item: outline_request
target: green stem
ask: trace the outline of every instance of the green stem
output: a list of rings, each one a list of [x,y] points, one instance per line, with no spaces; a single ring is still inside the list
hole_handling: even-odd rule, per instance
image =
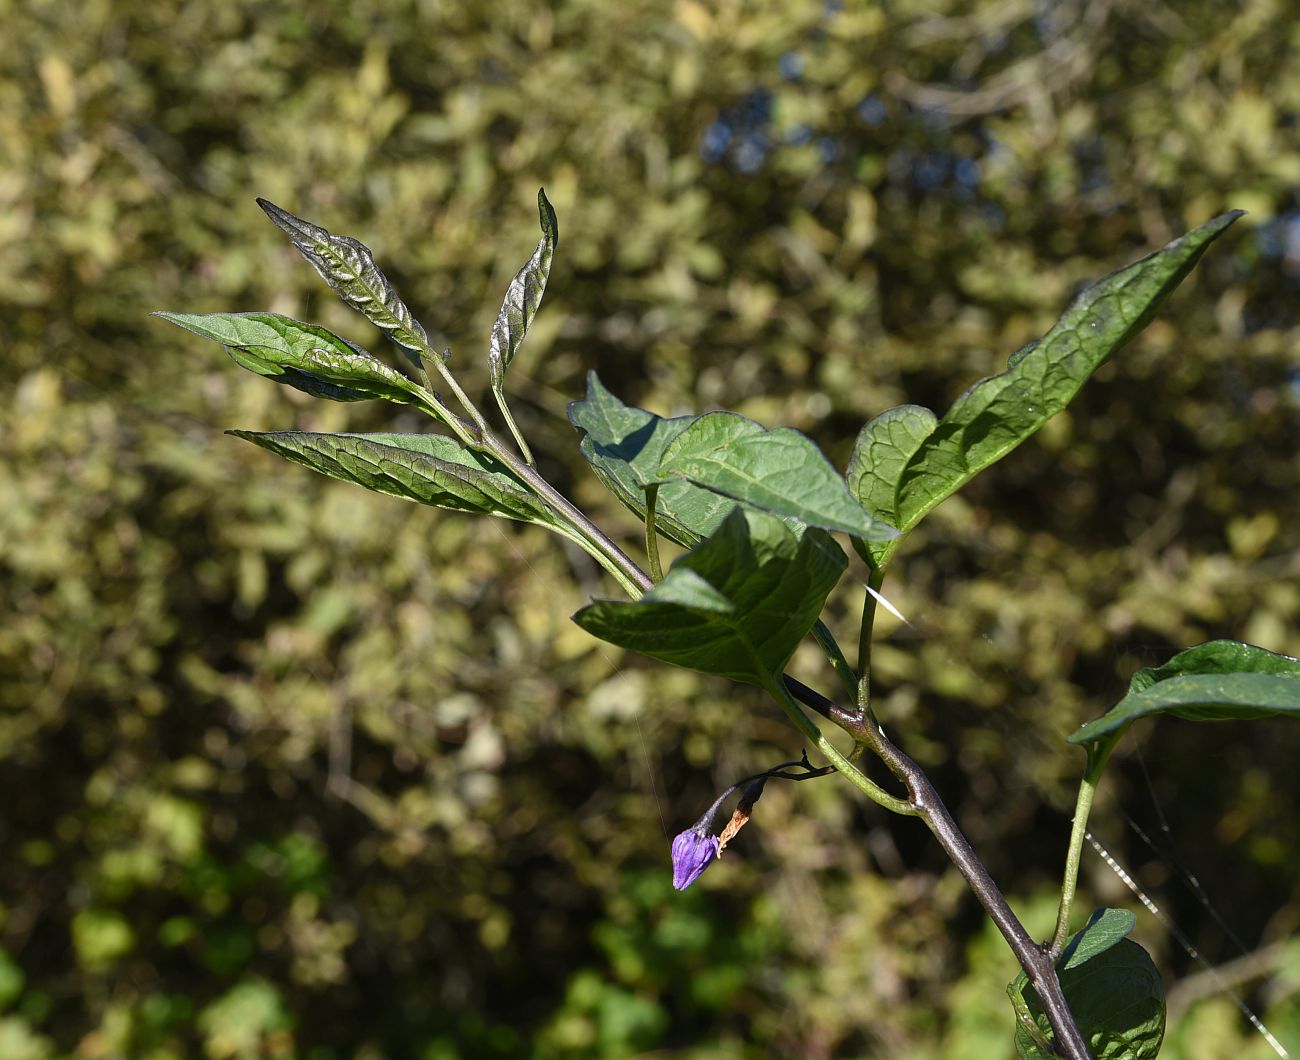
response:
[[[876,598],[871,591],[867,591],[864,599],[858,646],[858,670],[863,688],[857,692],[860,699],[869,692],[870,683],[872,638],[877,604]],[[883,584],[885,569],[881,566],[870,570],[868,586],[878,592]],[[850,691],[851,696],[856,693]]]
[[[645,538],[650,577],[656,583],[662,581],[663,576],[658,546],[656,523],[656,516],[657,496],[659,488],[658,484],[652,484],[646,488]]]
[[[818,727],[803,711],[788,690],[783,680],[771,677],[763,670],[761,661],[754,654],[754,660],[757,671],[763,674],[762,685],[780,704],[797,728],[808,737],[822,754],[855,786],[874,802],[900,815],[917,816],[917,808],[910,802],[891,795],[872,781],[864,774],[824,736]]]
[[[534,465],[535,461],[528,445],[514,419],[501,388],[493,386],[492,392],[506,424],[527,464]]]
[[[1076,892],[1083,844],[1086,836],[1088,819],[1101,774],[1114,747],[1124,730],[1120,729],[1087,748],[1087,764],[1080,784],[1069,843],[1057,919],[1049,951],[1054,960],[1059,958],[1068,936],[1070,915]]]

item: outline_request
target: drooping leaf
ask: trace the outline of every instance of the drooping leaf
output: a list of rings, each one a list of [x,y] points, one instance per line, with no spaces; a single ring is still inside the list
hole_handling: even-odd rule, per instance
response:
[[[894,526],[906,534],[923,516],[979,472],[1010,452],[1068,404],[1090,375],[1148,322],[1168,294],[1181,282],[1212,242],[1242,214],[1235,210],[1218,217],[1150,255],[1106,277],[1081,292],[1043,339],[1016,352],[1003,373],[981,380],[963,394],[916,449],[890,481],[890,469],[869,475],[859,465],[855,480],[874,497],[893,495]],[[877,566],[887,562],[898,541],[870,549],[870,558]],[[889,468],[898,467],[897,455],[886,450]],[[921,427],[919,417],[910,426]]]
[[[501,390],[506,370],[524,339],[541,303],[549,275],[555,247],[558,241],[558,226],[554,211],[546,198],[543,190],[538,191],[538,206],[542,231],[542,236],[532,256],[518,272],[510,284],[492,331],[489,350],[491,381],[494,390]]]
[[[826,597],[847,564],[843,552],[827,534],[813,527],[799,530],[766,513],[735,509],[709,538],[677,560],[663,580],[636,602],[597,601],[573,616],[579,626],[603,640],[681,666],[752,683],[780,673],[796,647],[816,621]]]
[[[664,479],[683,479],[751,506],[812,526],[842,531],[862,540],[889,540],[896,536],[896,530],[871,518],[851,494],[845,482],[814,442],[799,432],[789,428],[767,429],[753,421],[733,413],[719,412],[700,416],[666,446],[657,472]]]
[[[588,373],[586,398],[568,405],[569,422],[583,435],[579,448],[597,476],[620,501],[643,521],[646,513],[645,487],[658,481],[659,465],[665,446],[699,417],[688,416],[666,419],[640,408],[627,406],[606,389],[594,371]],[[679,479],[661,484],[656,501],[657,526],[664,535],[689,548],[713,532],[736,506],[734,501]]]
[[[937,426],[937,417],[928,409],[914,405],[902,405],[889,409],[868,422],[860,432],[850,458],[846,479],[851,492],[871,516],[887,525],[901,527],[903,522],[899,510],[899,486],[908,463]],[[873,542],[866,545],[865,559],[873,565],[894,546],[889,542]]]
[[[491,515],[535,523],[562,530],[566,529],[522,481],[492,457],[468,449],[452,438],[430,434],[337,434],[294,431],[262,432],[236,430],[227,432],[332,477],[358,484],[373,491],[451,510]]]
[[[328,230],[301,219],[264,199],[258,198],[257,203],[274,223],[283,230],[331,288],[351,307],[361,312],[402,346],[417,353],[430,351],[427,334],[375,262],[372,253],[365,245],[350,237],[333,235]]]
[[[1121,936],[1085,960],[1059,970],[1061,987],[1078,1027],[1095,1060],[1155,1060],[1164,1037],[1166,1012],[1163,987],[1158,970],[1145,950],[1136,943]],[[1023,973],[1007,988],[1035,1025],[1038,1037],[1050,1042],[1052,1037],[1051,1025],[1036,993]],[[1028,1028],[1018,1022],[1013,1042],[1021,1060],[1056,1060],[1056,1055],[1042,1048]]]
[[[427,392],[368,352],[321,327],[271,313],[225,314],[189,314],[162,312],[154,314],[197,334],[224,344],[231,357],[244,368],[312,394],[347,401],[375,398],[426,407],[431,403]]]

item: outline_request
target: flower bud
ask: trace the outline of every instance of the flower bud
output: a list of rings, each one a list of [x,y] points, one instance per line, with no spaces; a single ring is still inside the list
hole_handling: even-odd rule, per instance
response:
[[[719,850],[719,840],[708,833],[708,825],[697,824],[677,835],[672,844],[673,886],[678,890],[683,890],[696,880],[716,857]]]

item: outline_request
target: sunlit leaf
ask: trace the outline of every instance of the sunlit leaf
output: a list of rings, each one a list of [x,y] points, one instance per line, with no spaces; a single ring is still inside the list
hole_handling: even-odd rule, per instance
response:
[[[1300,716],[1300,660],[1241,642],[1223,640],[1206,643],[1184,651],[1160,667],[1140,670],[1131,678],[1129,694],[1103,716],[1083,726],[1069,737],[1069,743],[1090,744],[1143,717],[1166,712],[1187,720],[1246,720],[1271,715]]]
[[[938,422],[933,412],[917,405],[902,405],[889,409],[866,424],[859,434],[850,458],[846,479],[852,493],[871,516],[887,525],[901,527],[903,522],[899,509],[899,487],[906,467],[919,448],[935,429]],[[890,542],[872,542],[865,545],[865,558],[874,565],[895,546]]]
[[[393,340],[410,350],[420,352],[429,351],[429,342],[424,330],[376,264],[370,249],[351,237],[334,235],[325,229],[299,218],[264,199],[258,198],[258,204],[273,222],[284,231],[332,289],[350,306],[364,314],[375,324],[389,333]]]
[[[774,514],[824,529],[841,531],[865,540],[887,540],[896,536],[896,530],[872,519],[852,496],[844,480],[811,439],[790,428],[770,429],[737,414],[718,412],[699,417],[665,447],[658,470],[661,478],[681,479]]]
[[[594,371],[588,373],[586,398],[568,405],[569,421],[583,434],[579,448],[597,476],[620,501],[643,521],[646,513],[645,487],[659,481],[659,465],[665,446],[699,417],[688,416],[666,419],[640,408],[627,406],[605,388]],[[659,489],[656,506],[657,527],[664,535],[689,548],[714,531],[735,506],[736,502],[682,480],[666,481]]]
[[[354,483],[374,491],[438,507],[497,516],[541,524],[554,528],[560,525],[537,497],[509,470],[488,455],[469,450],[452,438],[430,434],[337,434],[294,431],[260,432],[235,430],[227,432],[329,476]]]
[[[558,228],[555,214],[542,189],[538,191],[538,201],[542,236],[532,256],[518,272],[510,284],[491,334],[489,356],[492,387],[499,391],[503,383],[505,372],[523,341],[541,303],[549,275],[555,247],[558,241]]]
[[[1182,281],[1208,247],[1242,212],[1234,211],[1222,215],[1141,260],[1115,272],[1082,291],[1043,339],[1016,352],[1003,373],[981,380],[963,394],[900,468],[896,446],[883,448],[887,466],[878,473],[869,473],[860,465],[870,456],[870,448],[861,449],[855,479],[873,497],[892,505],[896,528],[905,533],[914,527],[924,515],[977,474],[1019,445],[1068,404],[1091,374],[1148,322],[1167,295]],[[872,560],[878,565],[886,562],[898,542],[871,549]],[[911,417],[903,442],[922,427],[922,417]]]
[[[318,326],[271,313],[226,314],[216,313],[203,315],[161,312],[155,314],[192,332],[224,344],[233,359],[248,370],[313,394],[348,401],[375,398],[428,407],[429,395],[422,388],[363,349]]]
[[[573,616],[579,626],[605,641],[678,665],[750,683],[781,672],[800,640],[813,627],[827,595],[846,565],[844,553],[826,533],[811,527],[800,531],[763,512],[734,510],[716,532],[691,552],[679,558],[663,580],[636,602],[597,601]]]

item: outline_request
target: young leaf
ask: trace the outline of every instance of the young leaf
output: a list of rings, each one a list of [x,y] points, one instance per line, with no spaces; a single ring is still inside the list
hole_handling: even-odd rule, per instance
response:
[[[370,249],[351,237],[334,235],[325,229],[299,218],[264,199],[258,198],[257,203],[274,223],[283,230],[331,288],[350,306],[365,315],[400,345],[415,352],[432,355],[426,333],[376,264]]]
[[[900,467],[896,455],[888,456],[892,468],[868,475],[859,465],[852,477],[859,487],[858,498],[876,516],[884,515],[871,505],[884,501],[892,506],[893,525],[906,534],[923,516],[977,474],[1019,445],[1068,404],[1091,374],[1148,322],[1168,294],[1182,281],[1212,242],[1242,214],[1234,211],[1218,217],[1141,260],[1115,272],[1082,291],[1043,339],[1014,353],[1005,372],[980,381],[963,394]],[[886,563],[899,541],[870,547],[868,559],[878,567]],[[922,427],[919,416],[910,422],[913,430]],[[868,459],[871,451],[860,446],[861,459]]]
[[[430,408],[428,392],[363,349],[318,326],[271,313],[227,314],[189,314],[161,312],[155,314],[196,334],[220,342],[238,364],[256,373],[316,395],[341,400],[359,400],[375,398]]]
[[[487,455],[468,449],[452,438],[430,434],[336,434],[293,431],[259,432],[236,430],[227,432],[329,476],[361,485],[373,491],[451,510],[486,514],[565,529],[528,487],[503,465]]]
[[[813,628],[827,595],[846,565],[845,555],[827,534],[811,527],[798,532],[775,517],[756,511],[734,510],[711,537],[676,561],[664,579],[636,602],[597,601],[573,616],[579,626],[603,640],[674,664],[751,683],[780,674],[798,643]]]
[[[871,518],[853,497],[843,479],[811,439],[790,428],[768,430],[756,422],[732,413],[718,412],[699,417],[665,447],[658,471],[660,477],[683,479],[756,508],[828,530],[838,530],[864,540],[883,541],[898,536],[894,529]]]
[[[1074,1019],[1093,1056],[1103,1060],[1155,1060],[1165,1035],[1166,1010],[1162,980],[1152,960],[1142,947],[1127,938],[1118,938],[1084,962],[1060,971],[1060,984]],[[1037,1039],[1050,1042],[1053,1031],[1036,993],[1023,974],[1008,988],[1019,1011],[1035,1025],[1033,1031],[1018,1022],[1013,1042],[1021,1060],[1056,1060],[1057,1054],[1045,1050]]]
[[[538,206],[542,231],[542,236],[532,256],[518,272],[510,284],[491,334],[489,356],[492,388],[499,392],[502,386],[506,370],[524,339],[541,303],[548,279],[555,247],[558,241],[558,229],[556,216],[542,189],[538,193]]]
[[[665,446],[699,418],[691,415],[666,420],[644,409],[627,406],[605,388],[594,371],[588,373],[586,398],[568,405],[569,420],[582,435],[580,450],[602,483],[643,522],[646,514],[645,488],[659,481],[659,465]],[[659,532],[682,545],[692,547],[715,530],[736,506],[734,501],[681,480],[662,483],[656,498],[656,524]]]

